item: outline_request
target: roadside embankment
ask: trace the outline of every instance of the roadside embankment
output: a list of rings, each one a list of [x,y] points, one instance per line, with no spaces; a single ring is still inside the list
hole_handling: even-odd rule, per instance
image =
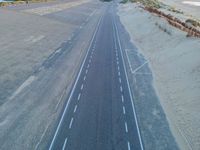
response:
[[[195,37],[187,37],[187,33],[169,24],[166,18],[160,17],[143,9],[140,4],[135,4],[127,3],[129,4],[119,5],[118,13],[121,21],[130,35],[132,41],[145,57],[148,61],[153,73],[154,85],[162,106],[164,110],[170,126],[170,128],[180,148],[184,150],[191,149],[198,150],[200,146],[200,118],[198,114],[200,109],[200,95],[199,91],[200,87],[200,49],[200,39]]]

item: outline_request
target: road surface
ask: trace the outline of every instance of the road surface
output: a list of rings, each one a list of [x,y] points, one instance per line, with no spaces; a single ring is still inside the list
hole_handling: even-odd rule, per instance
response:
[[[132,99],[127,82],[127,78],[124,65],[119,37],[115,21],[115,15],[113,14],[112,5],[109,5],[105,12],[102,16],[97,26],[85,59],[81,68],[62,115],[57,128],[50,145],[49,149],[89,150],[109,150],[113,149],[118,150],[138,150],[143,149],[142,143],[135,113]]]

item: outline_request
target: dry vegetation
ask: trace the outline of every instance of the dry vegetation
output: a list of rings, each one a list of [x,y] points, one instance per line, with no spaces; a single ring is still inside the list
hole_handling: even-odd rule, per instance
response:
[[[26,0],[16,0],[14,1],[10,2],[12,1],[8,2],[0,2],[0,7],[13,5],[24,4],[26,3]],[[31,3],[34,3],[41,2],[54,1],[52,0],[27,0]]]
[[[200,26],[200,22],[197,21],[192,19],[188,19],[184,22],[179,19],[176,17],[169,14],[165,14],[165,13],[159,10],[159,8],[164,7],[165,4],[160,3],[158,0],[130,0],[132,2],[137,2],[141,3],[144,7],[141,8],[143,8],[151,13],[157,14],[159,16],[167,20],[169,24],[185,32],[187,32],[187,36],[190,37],[190,36],[195,37],[200,37],[200,31],[198,29]],[[183,14],[184,13],[180,10],[175,9],[177,8],[169,7],[168,5],[168,10],[172,12]],[[122,0],[121,3],[126,3],[128,0]],[[166,32],[164,29],[162,30]],[[159,26],[158,27],[161,29]]]

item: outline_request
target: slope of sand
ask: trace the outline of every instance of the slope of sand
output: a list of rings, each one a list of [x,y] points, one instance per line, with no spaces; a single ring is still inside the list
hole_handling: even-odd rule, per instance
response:
[[[119,16],[126,29],[129,33],[134,43],[143,54],[149,62],[154,76],[154,85],[161,102],[161,104],[165,112],[170,125],[170,127],[181,149],[191,149],[198,150],[200,147],[200,118],[199,114],[200,106],[200,39],[192,38],[187,38],[185,33],[171,26],[164,20],[141,9],[135,4],[129,4],[131,3],[119,6]]]
[[[162,2],[173,7],[177,9],[179,9],[184,12],[184,13],[188,15],[192,15],[193,17],[198,18],[200,19],[200,6],[197,4],[200,4],[200,0],[160,0],[160,2]]]

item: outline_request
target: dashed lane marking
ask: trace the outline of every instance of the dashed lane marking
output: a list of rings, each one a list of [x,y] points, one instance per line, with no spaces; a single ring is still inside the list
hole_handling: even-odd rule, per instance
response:
[[[124,97],[125,96],[121,95],[122,104],[124,101]]]
[[[121,84],[121,78],[119,76],[119,81]]]
[[[68,139],[66,138],[63,145],[62,150],[66,150],[65,149]]]
[[[130,146],[130,142],[128,140],[127,142],[128,150],[131,150]]]
[[[127,123],[125,120],[125,129],[128,134],[128,130]]]
[[[71,129],[73,122],[73,121],[74,120],[72,116],[69,126],[69,129]]]
[[[74,112],[75,113],[77,109],[77,105],[75,105],[73,113]]]
[[[83,88],[83,83],[81,86],[81,91]]]
[[[81,93],[79,93],[78,97],[78,101],[79,99],[80,101]]]
[[[123,113],[125,116],[126,112],[125,107],[123,105]]]
[[[122,86],[120,86],[120,90],[122,93],[123,90]]]
[[[87,67],[88,68],[91,66],[88,64]]]

